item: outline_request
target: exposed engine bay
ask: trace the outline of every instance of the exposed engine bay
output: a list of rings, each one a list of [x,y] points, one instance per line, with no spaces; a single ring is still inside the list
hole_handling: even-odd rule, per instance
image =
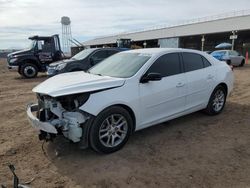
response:
[[[87,101],[89,97],[89,93],[84,93],[82,94],[70,95],[66,96],[56,97],[51,97],[47,95],[37,94],[38,101],[37,112],[37,119],[41,122],[47,123],[47,125],[53,126],[57,131],[52,131],[44,126],[38,128],[42,130],[39,138],[42,139],[51,140],[57,134],[63,134],[65,137],[74,142],[80,142],[82,135],[82,126],[90,116],[90,115],[78,109]],[[36,126],[43,126],[41,124]]]

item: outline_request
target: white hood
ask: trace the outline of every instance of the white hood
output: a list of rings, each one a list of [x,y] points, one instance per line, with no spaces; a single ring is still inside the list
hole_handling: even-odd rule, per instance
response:
[[[77,72],[67,73],[57,75],[43,82],[37,86],[32,90],[34,92],[48,95],[54,97],[62,96],[72,94],[81,93],[99,90],[105,89],[122,86],[124,84],[125,80],[126,79],[120,78],[116,78],[105,76],[100,76],[86,73],[82,71]]]

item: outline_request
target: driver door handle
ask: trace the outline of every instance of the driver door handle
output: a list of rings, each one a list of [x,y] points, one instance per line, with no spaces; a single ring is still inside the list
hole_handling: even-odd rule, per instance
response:
[[[183,87],[185,84],[181,82],[180,82],[176,85],[177,89],[179,87]]]

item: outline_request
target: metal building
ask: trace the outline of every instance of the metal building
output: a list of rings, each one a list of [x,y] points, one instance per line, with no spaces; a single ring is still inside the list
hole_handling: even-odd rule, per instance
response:
[[[109,36],[101,37],[91,40],[83,42],[83,45],[91,47],[112,46],[116,46],[116,40],[122,38],[128,38],[132,39],[133,43],[142,47],[176,47],[197,49],[207,51],[213,50],[216,45],[222,42],[234,43],[234,48],[239,51],[243,53],[246,49],[250,47],[250,10],[243,10],[245,11],[240,11],[223,14],[191,20],[185,23],[161,27],[159,28],[153,28],[148,30],[125,33]]]

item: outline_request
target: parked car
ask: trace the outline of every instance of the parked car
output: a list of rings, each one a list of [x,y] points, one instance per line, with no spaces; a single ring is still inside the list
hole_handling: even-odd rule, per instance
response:
[[[67,60],[58,61],[51,64],[47,67],[47,75],[49,76],[53,76],[57,74],[69,72],[80,71],[85,71],[89,69],[91,67],[95,65],[106,58],[118,52],[126,50],[125,48],[93,48],[89,49],[86,49],[80,52],[71,58]]]
[[[241,55],[236,51],[232,50],[218,50],[211,53],[211,55],[217,59],[221,61],[223,61],[227,62],[227,64],[235,66],[244,66],[245,62],[245,57]]]
[[[150,126],[160,123],[197,111],[204,109],[209,115],[216,115],[222,112],[228,95],[232,91],[234,78],[231,67],[226,64],[219,61],[206,53],[194,50],[180,49],[154,48],[156,49],[143,49],[126,51],[114,55],[106,59],[86,72],[67,73],[58,75],[47,80],[35,87],[33,90],[37,95],[38,99],[38,104],[27,105],[27,114],[32,126],[40,131],[40,139],[52,140],[56,135],[61,134],[74,142],[78,142],[81,147],[85,148],[89,146],[96,151],[106,153],[115,152],[123,147],[132,133]],[[33,115],[33,112],[37,112],[37,116]]]

